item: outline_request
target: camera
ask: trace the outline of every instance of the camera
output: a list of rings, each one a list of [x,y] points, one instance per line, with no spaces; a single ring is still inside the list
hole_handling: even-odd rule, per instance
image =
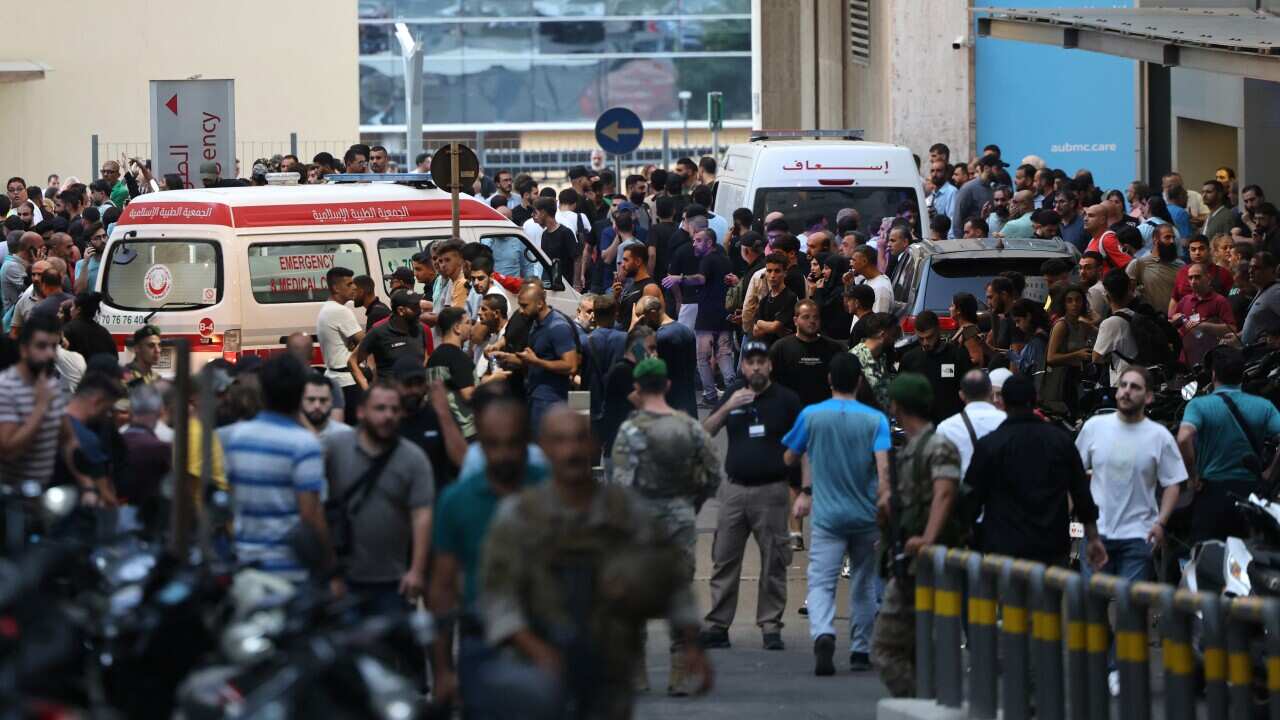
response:
[[[964,47],[968,47],[970,43],[969,39],[963,35],[959,35],[954,38],[951,44],[952,50],[958,50]]]

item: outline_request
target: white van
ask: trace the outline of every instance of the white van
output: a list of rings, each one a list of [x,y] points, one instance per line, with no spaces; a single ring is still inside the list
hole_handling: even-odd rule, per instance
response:
[[[167,338],[187,338],[192,346],[194,367],[219,357],[233,362],[248,354],[267,356],[282,349],[282,338],[300,330],[314,336],[318,311],[327,297],[326,272],[337,265],[371,277],[385,303],[388,278],[395,269],[410,266],[410,258],[433,242],[451,238],[450,194],[441,191],[388,183],[342,184],[198,189],[146,194],[127,204],[105,247],[96,287],[103,295],[100,320],[121,347],[145,322],[157,326]],[[479,200],[463,195],[459,202],[463,242],[515,237],[523,243],[526,257],[550,269],[551,263],[518,227]],[[558,282],[549,286],[550,303],[573,316],[580,297],[574,289]],[[166,350],[158,369],[172,369],[172,351]],[[516,299],[507,293],[511,310]],[[356,311],[363,324],[363,310]]]
[[[758,220],[775,211],[782,212],[793,234],[803,233],[811,216],[826,215],[829,229],[835,231],[836,215],[842,208],[857,208],[861,217],[859,229],[871,236],[878,232],[883,218],[895,216],[903,200],[914,199],[919,210],[926,208],[921,178],[909,149],[899,146],[855,140],[862,131],[757,131],[750,142],[730,146],[719,168],[714,212],[728,219],[737,208],[748,208]],[[922,227],[917,227],[917,237],[927,237]]]

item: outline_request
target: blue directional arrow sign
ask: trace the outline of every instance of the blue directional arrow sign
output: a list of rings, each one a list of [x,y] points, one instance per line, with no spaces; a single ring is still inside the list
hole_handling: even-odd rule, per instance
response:
[[[630,153],[640,145],[643,137],[643,126],[639,117],[631,109],[616,107],[605,111],[599,117],[595,126],[595,137],[598,144],[605,152],[617,155]]]

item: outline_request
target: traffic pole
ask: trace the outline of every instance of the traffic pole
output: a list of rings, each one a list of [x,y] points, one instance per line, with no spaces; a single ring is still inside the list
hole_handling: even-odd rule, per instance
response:
[[[450,169],[451,179],[451,209],[452,237],[460,240],[460,211],[459,202],[460,180],[459,159],[460,155],[457,141],[450,142],[450,153],[451,165]]]

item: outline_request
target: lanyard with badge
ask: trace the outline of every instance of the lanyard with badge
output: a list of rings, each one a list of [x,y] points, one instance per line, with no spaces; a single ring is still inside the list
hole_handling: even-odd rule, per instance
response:
[[[766,430],[765,426],[759,416],[757,408],[753,399],[753,403],[749,406],[751,414],[751,421],[748,427],[749,437],[753,439],[765,438]]]

